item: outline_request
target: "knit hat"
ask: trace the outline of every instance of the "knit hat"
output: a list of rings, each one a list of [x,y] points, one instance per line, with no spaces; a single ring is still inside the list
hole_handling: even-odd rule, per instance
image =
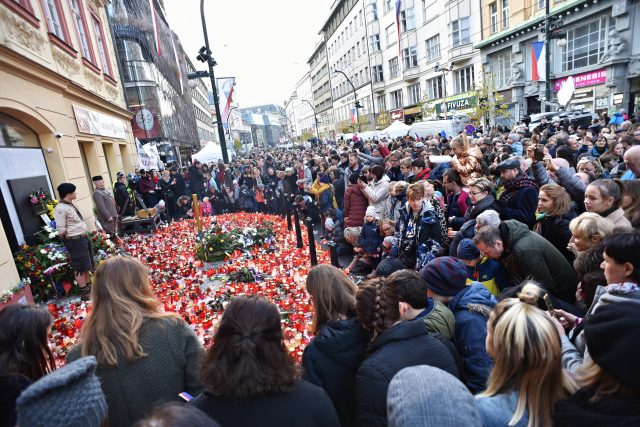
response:
[[[476,246],[471,239],[467,238],[461,240],[458,246],[457,251],[457,257],[462,260],[473,260],[477,259],[480,255],[480,251]]]
[[[106,417],[108,410],[106,400],[95,372],[97,362],[95,356],[88,356],[66,365],[41,378],[26,389],[19,397],[16,402],[17,416],[18,425],[31,427],[48,426],[64,427],[99,426]]]
[[[57,189],[60,199],[63,199],[67,195],[76,191],[76,187],[74,184],[70,183],[61,183],[57,188]]]
[[[420,270],[420,273],[427,283],[427,287],[435,293],[444,297],[454,296],[466,286],[467,272],[465,264],[459,259],[449,256],[436,258],[431,261]]]
[[[374,218],[378,218],[378,215],[376,210],[374,206],[368,206],[366,210],[366,212],[365,216],[373,216]]]
[[[520,135],[516,133],[512,133],[508,135],[508,139],[510,139],[515,142],[519,142],[520,140]]]
[[[407,268],[398,258],[387,258],[382,260],[378,266],[375,271],[375,275],[379,277],[387,277],[397,271],[402,270]]]
[[[322,175],[320,178],[320,183],[329,184],[332,182],[328,176],[329,175]]]
[[[612,304],[601,305],[592,315],[585,318],[584,325],[584,333],[589,353],[592,359],[608,373],[636,391],[640,391],[640,365],[629,359],[629,355],[640,353],[640,312],[638,303],[633,301],[619,301]]]
[[[427,426],[449,427],[466,426],[473,427],[482,425],[481,418],[475,405],[473,396],[461,381],[450,374],[438,368],[425,365],[419,365],[405,368],[399,371],[390,382],[387,397],[388,426],[392,427]]]

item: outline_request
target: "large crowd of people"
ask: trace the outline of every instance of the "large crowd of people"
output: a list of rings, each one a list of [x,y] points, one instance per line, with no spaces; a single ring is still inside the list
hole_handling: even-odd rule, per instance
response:
[[[632,356],[640,351],[640,127],[631,119],[614,126],[600,119],[581,127],[555,117],[531,129],[523,125],[509,130],[489,129],[485,134],[370,140],[353,139],[295,149],[256,150],[236,157],[229,164],[196,162],[185,168],[170,165],[162,173],[140,170],[120,176],[113,192],[120,215],[141,204],[166,207],[166,222],[192,217],[191,194],[196,194],[206,215],[242,211],[288,215],[294,210],[316,222],[320,239],[336,243],[340,254],[353,254],[353,262],[344,266],[318,265],[310,270],[305,284],[313,306],[312,340],[303,353],[302,366],[295,366],[283,344],[280,316],[274,304],[259,296],[238,296],[226,308],[211,347],[205,350],[183,319],[162,311],[150,290],[145,266],[135,260],[117,255],[98,266],[90,292],[93,308],[64,367],[56,370],[47,344],[48,312],[34,307],[12,306],[0,311],[0,377],[6,425],[43,425],[59,416],[58,425],[158,425],[431,426],[640,426],[640,371]],[[181,392],[194,396],[188,404],[175,405]],[[47,419],[43,407],[57,413]]]

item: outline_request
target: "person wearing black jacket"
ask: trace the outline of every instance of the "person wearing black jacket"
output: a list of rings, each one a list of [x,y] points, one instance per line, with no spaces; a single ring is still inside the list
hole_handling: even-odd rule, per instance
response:
[[[180,173],[178,167],[172,167],[170,171],[171,176],[172,188],[173,194],[176,199],[185,194],[185,184],[184,179]]]
[[[362,426],[387,426],[387,391],[393,376],[403,368],[420,365],[427,365],[439,368],[459,379],[459,372],[456,361],[450,350],[440,338],[430,334],[425,326],[424,319],[402,321],[401,317],[408,311],[408,304],[399,300],[393,285],[383,279],[374,279],[358,290],[356,308],[358,318],[365,329],[372,332],[373,339],[367,350],[368,356],[358,369],[356,379],[356,397],[357,425]]]
[[[204,178],[199,168],[200,162],[196,160],[189,169],[189,178],[190,190],[192,194],[196,194],[199,200],[202,200],[203,195],[205,187],[204,182]]]
[[[369,335],[362,327],[356,317],[355,310],[357,286],[339,269],[330,265],[322,264],[311,269],[306,280],[306,290],[311,295],[314,308],[314,331],[315,337],[306,347],[302,359],[303,379],[321,387],[327,392],[338,414],[342,427],[356,426],[355,395],[355,377],[358,367],[364,358]]]
[[[114,186],[114,197],[117,207],[118,215],[122,217],[132,215],[135,213],[135,203],[131,199],[125,183],[126,179],[125,175],[121,171],[117,175],[117,180]]]

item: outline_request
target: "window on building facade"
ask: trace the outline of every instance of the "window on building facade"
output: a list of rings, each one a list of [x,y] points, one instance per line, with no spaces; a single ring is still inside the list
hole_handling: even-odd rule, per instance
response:
[[[381,50],[380,40],[380,36],[379,34],[375,34],[370,36],[370,47],[372,52],[376,52]]]
[[[389,61],[389,68],[390,78],[392,78],[392,79],[397,77],[399,72],[398,61],[398,57],[395,57],[390,60]]]
[[[92,19],[96,40],[97,47],[99,55],[101,61],[102,69],[104,74],[109,76],[113,76],[107,46],[102,27],[101,22],[97,16],[92,15]]]
[[[426,40],[426,58],[427,62],[434,61],[440,59],[440,50],[439,35],[436,35]]]
[[[49,31],[65,42],[69,43],[66,33],[63,21],[64,17],[61,5],[59,0],[44,0],[43,5],[46,19]]]
[[[373,81],[376,83],[385,81],[384,80],[383,65],[375,65],[373,67],[372,65],[373,77]]]
[[[404,32],[415,29],[415,22],[414,7],[408,7],[400,12],[400,20],[401,32]]]
[[[546,2],[546,0],[536,0],[537,9],[541,9],[545,8]]]
[[[420,100],[421,96],[421,92],[420,83],[418,82],[414,84],[407,87],[408,94],[408,100],[410,105],[412,105],[417,104]]]
[[[442,76],[437,76],[426,81],[427,85],[427,95],[428,99],[438,99],[443,97]]]
[[[372,20],[378,20],[377,2],[372,2],[371,5]]]
[[[490,13],[490,30],[491,34],[496,33],[498,30],[498,20],[497,3],[493,2],[495,3],[493,3],[489,5]]]
[[[599,59],[604,52],[606,45],[606,36],[609,29],[609,21],[608,17],[604,16],[596,20],[567,30],[567,45],[562,50],[562,71],[569,71],[597,64]]]
[[[467,92],[473,89],[474,73],[473,66],[469,66],[453,72],[454,80],[454,90],[455,94]]]
[[[93,54],[87,25],[84,13],[84,8],[81,0],[70,0],[70,4],[74,22],[78,36],[82,52],[82,56],[92,62],[93,62]]]
[[[509,22],[509,0],[502,0],[502,28],[504,29],[508,28]]]
[[[452,35],[452,41],[453,47],[457,47],[461,45],[470,43],[469,17],[465,17],[451,23]]]
[[[508,82],[511,77],[511,64],[513,57],[511,50],[508,49],[491,57],[491,62],[492,70],[494,75],[496,88],[500,88],[506,86]]]
[[[402,50],[403,58],[404,68],[408,68],[417,67],[418,65],[417,50],[417,46],[411,46]]]
[[[391,0],[384,0],[383,3],[383,7],[384,13],[386,13],[390,11],[392,7],[393,1]]]
[[[403,98],[402,89],[399,90],[395,91],[394,91],[390,93],[391,104],[391,108],[394,109],[402,108],[404,104],[403,102]]]
[[[387,111],[386,104],[386,99],[385,95],[381,95],[376,97],[376,101],[377,107],[378,112],[385,112]]]
[[[386,39],[387,43],[387,46],[389,46],[393,43],[396,42],[396,35],[395,24],[393,24],[388,26],[385,30]]]

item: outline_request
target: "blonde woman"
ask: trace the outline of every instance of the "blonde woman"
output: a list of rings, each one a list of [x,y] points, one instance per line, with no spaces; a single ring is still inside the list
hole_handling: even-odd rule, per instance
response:
[[[151,292],[147,269],[141,262],[131,257],[116,256],[108,259],[98,266],[91,292],[93,307],[82,329],[79,344],[71,350],[67,357],[67,363],[92,354],[96,357],[98,364],[96,373],[100,379],[109,409],[109,426],[129,426],[142,418],[155,406],[160,403],[179,399],[179,393],[186,391],[194,396],[201,391],[198,371],[203,349],[192,329],[177,314],[163,312],[158,301]]]
[[[544,291],[534,284],[526,283],[517,298],[508,298],[497,304],[491,312],[487,325],[486,351],[495,362],[488,380],[487,389],[476,397],[476,405],[485,426],[514,426],[523,427],[552,426],[554,404],[564,398],[575,390],[575,386],[569,376],[562,371],[562,347],[560,338],[554,323],[546,313],[536,307],[536,303]]]
[[[564,188],[555,184],[545,184],[539,190],[537,211],[536,216],[537,221],[534,230],[543,237],[552,243],[561,253],[571,264],[576,256],[567,248],[572,235],[569,224],[577,215],[572,202],[570,196]]]
[[[450,146],[455,157],[451,162],[452,167],[461,177],[463,185],[467,186],[469,182],[483,177],[482,165],[481,160],[483,157],[482,153],[477,146],[470,147],[468,138],[465,134],[461,134],[452,140]]]
[[[310,270],[306,282],[306,288],[311,297],[314,309],[312,331],[315,337],[305,349],[302,361],[304,379],[323,388],[332,400],[342,426],[355,426],[355,375],[358,367],[364,358],[369,336],[359,323],[355,311],[357,286],[340,270],[330,265],[318,265]]]
[[[612,234],[614,230],[614,225],[612,221],[596,213],[586,212],[571,220],[569,224],[569,228],[572,234],[567,247],[577,255],[597,245],[606,237]]]

